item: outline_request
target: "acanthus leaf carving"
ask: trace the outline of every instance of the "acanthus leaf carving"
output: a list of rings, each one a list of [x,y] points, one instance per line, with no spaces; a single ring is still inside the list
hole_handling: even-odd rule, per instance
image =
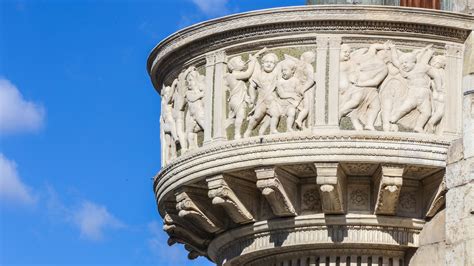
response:
[[[170,214],[166,213],[163,219],[164,221],[163,229],[170,237],[168,240],[168,245],[172,245],[176,243],[179,243],[187,245],[191,247],[201,255],[206,255],[206,250],[209,243],[209,240],[203,238],[190,230],[187,229],[179,223],[175,221]]]
[[[344,196],[345,192],[346,182],[346,176],[339,163],[315,163],[316,172],[317,174],[316,178],[316,182],[319,187],[319,191],[322,202],[322,211],[326,214],[341,214],[345,212]]]
[[[208,194],[211,199],[213,204],[222,206],[234,222],[241,224],[249,223],[255,221],[252,215],[236,194],[232,188],[232,180],[224,175],[219,175],[207,179],[209,190]]]
[[[402,165],[388,165],[382,164],[378,170],[374,175],[375,187],[377,190],[377,195],[375,207],[375,214],[390,215],[395,215],[399,200],[400,193],[403,182],[403,175],[405,167]]]
[[[294,193],[296,189],[295,180],[289,174],[278,168],[272,168],[266,168],[256,169],[257,183],[256,182],[257,188],[261,190],[262,194],[267,200],[271,207],[274,214],[281,217],[286,216],[293,216],[297,215],[294,205],[295,200],[294,195],[288,193]]]
[[[187,191],[187,187],[182,187],[176,194],[176,202],[177,200],[176,208],[178,212],[179,217],[186,219],[197,225],[207,232],[211,233],[215,233],[221,231],[223,226],[217,219],[212,219],[208,216],[211,215],[209,211],[204,212],[199,206],[199,200],[197,196],[191,191]]]

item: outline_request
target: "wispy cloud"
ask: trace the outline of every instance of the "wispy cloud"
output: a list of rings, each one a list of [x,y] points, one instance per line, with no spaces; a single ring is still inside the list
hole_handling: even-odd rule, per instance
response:
[[[187,257],[187,253],[183,245],[176,244],[170,247],[167,244],[168,235],[162,230],[163,224],[157,221],[153,221],[148,224],[148,229],[151,236],[147,241],[148,247],[153,255],[158,258],[166,258],[168,265],[184,265],[188,262]]]
[[[29,187],[22,182],[18,173],[16,164],[14,161],[10,160],[0,153],[0,197],[2,200],[2,202],[17,203],[29,205],[36,203],[37,200],[35,196],[33,196],[32,191]]]
[[[199,9],[203,13],[208,16],[217,16],[224,15],[229,13],[228,2],[228,0],[192,0],[192,1]]]
[[[88,201],[84,201],[77,210],[74,211],[72,218],[73,223],[77,226],[80,230],[81,237],[92,240],[99,240],[103,239],[104,230],[109,229],[116,229],[124,227],[123,223],[120,221],[109,212],[105,206],[101,205]]]
[[[107,210],[106,206],[92,202],[92,201],[82,199],[78,205],[74,205],[68,206],[61,201],[56,191],[51,186],[47,186],[47,200],[46,204],[50,217],[55,221],[59,220],[72,225],[78,229],[81,238],[88,240],[95,241],[103,240],[106,231],[120,229],[126,225]]]
[[[44,120],[45,112],[42,106],[33,102],[25,100],[17,87],[8,80],[0,77],[0,135],[3,135],[15,133],[35,131],[42,127]]]

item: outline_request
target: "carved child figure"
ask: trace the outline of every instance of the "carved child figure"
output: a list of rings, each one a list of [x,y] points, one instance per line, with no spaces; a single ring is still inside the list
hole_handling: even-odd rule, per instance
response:
[[[190,67],[187,72],[185,76],[186,84],[187,91],[185,96],[187,101],[188,109],[186,115],[186,130],[188,142],[188,146],[190,149],[197,148],[197,132],[204,130],[204,108],[203,104],[204,90],[204,86],[203,77],[196,71],[194,67]]]
[[[173,93],[172,87],[168,86],[164,86],[162,90],[161,121],[160,125],[164,136],[164,142],[166,146],[163,150],[165,151],[164,162],[167,163],[173,159],[177,157],[176,148],[176,141],[178,141],[178,137],[176,129],[176,125],[175,121],[173,117],[173,103],[172,99]]]
[[[228,99],[230,111],[228,117],[227,126],[234,123],[235,129],[234,139],[241,139],[241,127],[245,116],[245,112],[247,105],[246,103],[251,102],[247,93],[247,87],[245,83],[250,77],[254,71],[254,67],[257,59],[250,54],[249,64],[247,70],[244,71],[246,63],[242,59],[240,55],[229,60],[228,65],[229,73],[225,75],[226,84],[230,91],[230,95]]]
[[[314,78],[314,68],[312,64],[316,61],[316,57],[315,53],[311,51],[307,51],[302,54],[299,62],[296,69],[295,75],[299,80],[300,82],[298,90],[303,94],[303,99],[298,107],[299,111],[297,118],[295,122],[296,126],[301,129],[304,127],[303,122],[308,116],[310,110],[313,92],[311,90],[315,83]]]
[[[380,50],[388,49],[388,44],[373,44],[368,48],[362,48],[357,50],[351,54],[350,49],[346,44],[341,45],[341,81],[340,94],[341,98],[340,117],[344,116],[348,114],[355,129],[360,131],[364,128],[368,130],[375,130],[374,125],[375,121],[380,110],[380,102],[377,89],[388,74],[388,70],[383,58],[376,53]],[[365,127],[362,126],[361,121],[365,124]]]
[[[445,80],[444,82],[445,77],[446,57],[442,55],[433,56],[430,62],[430,66],[432,67],[432,71],[434,75],[439,76],[439,83],[438,87],[433,81],[432,84],[432,97],[433,101],[432,106],[433,109],[431,118],[427,121],[427,128],[432,132],[434,132],[441,120],[444,114],[445,104],[445,93],[446,95],[445,86]]]
[[[286,115],[287,117],[287,131],[293,131],[293,125],[295,118],[297,106],[301,103],[303,96],[301,92],[297,90],[300,82],[295,76],[296,64],[294,60],[290,59],[286,59],[281,62],[281,77],[277,80],[276,91],[279,98],[279,105],[273,105],[272,108],[279,108],[272,113],[279,112],[281,116]],[[271,116],[271,125],[277,127],[279,120],[279,116]]]
[[[267,53],[262,58],[262,65],[263,71],[256,72],[250,81],[249,92],[251,103],[256,103],[250,113],[249,122],[248,127],[244,133],[244,137],[249,137],[253,129],[255,129],[260,122],[263,122],[259,130],[259,135],[263,135],[269,125],[271,133],[277,133],[276,124],[271,124],[270,121],[274,116],[279,117],[278,109],[272,106],[276,104],[275,99],[275,91],[277,79],[279,74],[279,70],[277,66],[278,58],[276,54],[272,53]],[[258,96],[256,95],[258,89]]]
[[[424,132],[424,127],[431,115],[432,108],[430,99],[431,95],[430,87],[432,78],[436,87],[441,87],[441,77],[438,72],[433,69],[428,63],[434,52],[429,45],[421,50],[417,50],[409,53],[403,53],[400,57],[397,53],[395,46],[396,45],[390,44],[393,65],[399,69],[401,76],[405,78],[407,82],[407,96],[401,106],[392,113],[390,121],[391,123],[395,123],[408,113],[415,109],[420,113],[416,119],[414,129],[417,132]]]

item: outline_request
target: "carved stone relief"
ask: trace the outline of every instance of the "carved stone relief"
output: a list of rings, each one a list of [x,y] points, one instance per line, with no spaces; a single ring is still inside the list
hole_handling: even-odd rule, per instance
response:
[[[397,131],[401,129],[418,132],[441,133],[440,124],[444,115],[445,96],[446,92],[445,83],[445,74],[446,58],[442,55],[434,55],[434,49],[429,45],[421,49],[415,49],[409,52],[401,52],[392,42],[388,41],[383,44],[374,43],[368,48],[360,48],[353,51],[349,45],[345,44],[341,45],[340,66],[340,81],[339,88],[340,92],[339,113],[341,119],[345,116],[349,117],[355,130],[376,130],[376,126],[382,124],[382,131]]]
[[[193,149],[198,147],[198,142],[197,133],[204,131],[204,105],[203,101],[205,84],[204,76],[199,73],[194,66],[192,66],[181,72],[173,82],[171,86],[164,86],[162,90],[162,96],[161,117],[160,121],[162,136],[162,141],[164,145],[164,160],[165,164],[176,157],[178,153],[178,147],[182,154],[189,149]]]
[[[266,47],[254,54],[249,56],[249,60],[245,63],[241,56],[231,57],[228,61],[228,72],[225,76],[226,86],[228,92],[228,114],[226,128],[234,124],[234,139],[241,139],[241,131],[244,130],[244,137],[250,137],[253,131],[258,129],[258,135],[264,135],[268,129],[271,134],[287,131],[302,130],[308,128],[307,119],[310,112],[313,89],[315,83],[314,76],[314,65],[316,54],[312,51],[307,51],[302,53],[299,58],[289,54],[283,54],[283,61],[279,57],[277,51],[268,51]],[[281,129],[279,125],[282,118],[286,118],[286,129]],[[256,59],[262,55],[260,62]],[[243,120],[247,115],[247,121]]]
[[[318,213],[322,211],[321,206],[321,200],[317,186],[313,184],[305,184],[307,185],[302,185],[301,192],[301,208],[302,212],[318,212]]]

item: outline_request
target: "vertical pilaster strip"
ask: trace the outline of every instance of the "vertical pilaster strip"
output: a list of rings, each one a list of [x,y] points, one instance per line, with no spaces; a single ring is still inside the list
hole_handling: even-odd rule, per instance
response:
[[[214,92],[213,88],[214,82],[214,76],[215,54],[207,54],[206,57],[206,72],[205,74],[206,84],[204,100],[205,115],[204,120],[205,125],[204,132],[204,140],[203,145],[209,144],[212,139],[212,112]]]
[[[446,100],[444,120],[445,121],[444,134],[456,136],[462,133],[462,55],[463,53],[462,46],[458,45],[446,45],[446,60],[447,58],[446,67],[446,82],[445,86],[446,90]]]
[[[340,59],[341,41],[342,41],[341,37],[334,36],[329,38],[329,62],[328,89],[328,126],[338,128],[339,126],[339,69]]]
[[[318,36],[316,42],[317,40],[316,58],[317,56],[316,71],[315,76],[316,84],[316,88],[313,107],[313,111],[314,125],[313,127],[317,128],[326,125],[326,84],[327,62],[328,37],[324,36]]]
[[[225,59],[226,56],[225,51],[219,51],[215,53],[215,64],[214,87],[214,93],[213,116],[213,141],[223,141],[227,139],[225,129],[226,107],[226,103],[224,85],[224,77],[226,64]]]

